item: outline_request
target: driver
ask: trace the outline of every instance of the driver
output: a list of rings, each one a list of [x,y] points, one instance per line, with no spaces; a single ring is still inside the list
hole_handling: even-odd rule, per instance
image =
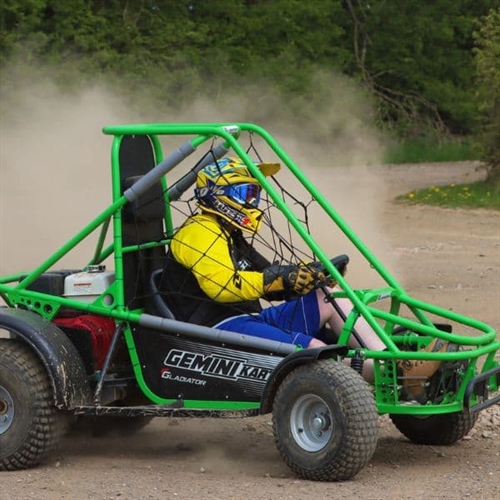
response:
[[[200,212],[189,217],[175,234],[170,244],[159,288],[165,301],[178,320],[292,344],[305,348],[326,346],[323,327],[328,324],[336,335],[342,330],[344,320],[332,305],[324,300],[325,294],[321,287],[331,291],[334,284],[325,278],[319,263],[288,265],[273,265],[244,239],[243,232],[253,234],[259,231],[262,221],[263,213],[259,208],[261,186],[240,158],[225,158],[207,166],[198,173],[195,195]],[[361,316],[357,321],[355,327],[363,346],[370,350],[383,350],[385,345]],[[279,164],[256,164],[264,176],[274,175],[280,168]],[[353,306],[349,299],[337,298],[337,303],[344,316],[348,316]],[[368,359],[363,368],[363,378],[373,381],[373,367]],[[264,309],[260,305],[260,298],[286,301]],[[361,347],[352,335],[350,348]]]

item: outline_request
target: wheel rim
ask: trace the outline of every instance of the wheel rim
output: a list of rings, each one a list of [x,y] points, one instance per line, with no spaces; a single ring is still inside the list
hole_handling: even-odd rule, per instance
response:
[[[332,416],[329,408],[323,399],[315,395],[310,394],[303,396],[296,401],[292,409],[290,417],[290,424],[292,435],[299,446],[306,451],[311,452],[315,452],[319,451],[325,447],[329,441],[333,433]]]
[[[0,386],[0,435],[4,433],[8,430],[12,423],[14,418],[14,403],[12,398],[9,393],[4,387]]]

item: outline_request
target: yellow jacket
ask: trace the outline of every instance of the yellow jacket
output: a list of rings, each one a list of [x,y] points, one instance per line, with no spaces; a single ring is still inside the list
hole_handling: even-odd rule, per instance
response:
[[[243,238],[241,231],[237,230],[228,231],[223,223],[213,214],[201,213],[189,218],[174,236],[170,244],[166,263],[160,285],[160,290],[165,301],[177,319],[193,323],[211,326],[229,317],[249,313],[259,313],[262,309],[259,300],[264,294],[264,280],[262,270],[271,264]]]
[[[232,243],[230,234],[219,224],[215,216],[208,214],[201,214],[192,217],[181,227],[174,237],[170,245],[171,252],[175,260],[191,271],[196,278],[200,287],[207,296],[218,302],[238,302],[258,299],[264,295],[263,275],[260,271],[240,269],[247,267],[252,267],[252,263],[234,262],[235,256],[231,254]]]

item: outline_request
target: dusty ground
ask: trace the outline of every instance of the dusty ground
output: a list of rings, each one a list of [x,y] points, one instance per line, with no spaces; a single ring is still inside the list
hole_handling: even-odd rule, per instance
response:
[[[281,460],[274,446],[269,416],[248,419],[218,420],[157,419],[136,436],[125,439],[117,437],[90,439],[86,436],[67,436],[53,459],[35,470],[0,474],[0,498],[5,499],[165,499],[236,500],[325,499],[329,498],[358,499],[450,499],[483,500],[500,498],[500,409],[498,405],[482,413],[478,424],[464,440],[451,447],[416,446],[408,442],[383,416],[380,420],[380,437],[378,447],[369,466],[351,481],[342,483],[315,483],[297,479]],[[417,187],[454,182],[464,182],[482,175],[473,164],[445,165],[440,164],[383,168],[382,178],[388,188],[381,214],[381,226],[389,243],[385,255],[379,255],[384,262],[396,262],[405,269],[401,282],[416,297],[482,320],[500,330],[500,212],[452,210],[427,207],[395,205],[390,197]]]

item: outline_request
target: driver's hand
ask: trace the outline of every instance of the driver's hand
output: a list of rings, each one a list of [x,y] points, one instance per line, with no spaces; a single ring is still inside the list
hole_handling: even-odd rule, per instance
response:
[[[302,295],[306,294],[325,283],[326,279],[325,275],[314,266],[307,264],[300,264],[298,265],[276,265],[270,266],[263,271],[264,283],[264,293],[283,291],[287,294]]]
[[[296,266],[296,270],[292,270],[288,276],[289,285],[289,289],[299,295],[304,295],[321,285],[326,283],[326,277],[317,267],[309,264],[303,264]]]
[[[319,274],[323,275],[323,281],[322,285],[332,288],[338,283],[333,277],[329,275],[325,275],[325,268],[322,263],[318,261],[314,261],[307,264],[307,266],[315,270]],[[347,263],[346,263],[340,267],[335,266],[340,272],[342,276],[345,276],[347,272]]]
[[[320,262],[312,262],[304,265],[305,266],[313,271],[318,277],[317,283],[316,287],[321,286],[327,286],[331,288],[335,286],[336,282],[333,278],[324,274],[324,265]]]

